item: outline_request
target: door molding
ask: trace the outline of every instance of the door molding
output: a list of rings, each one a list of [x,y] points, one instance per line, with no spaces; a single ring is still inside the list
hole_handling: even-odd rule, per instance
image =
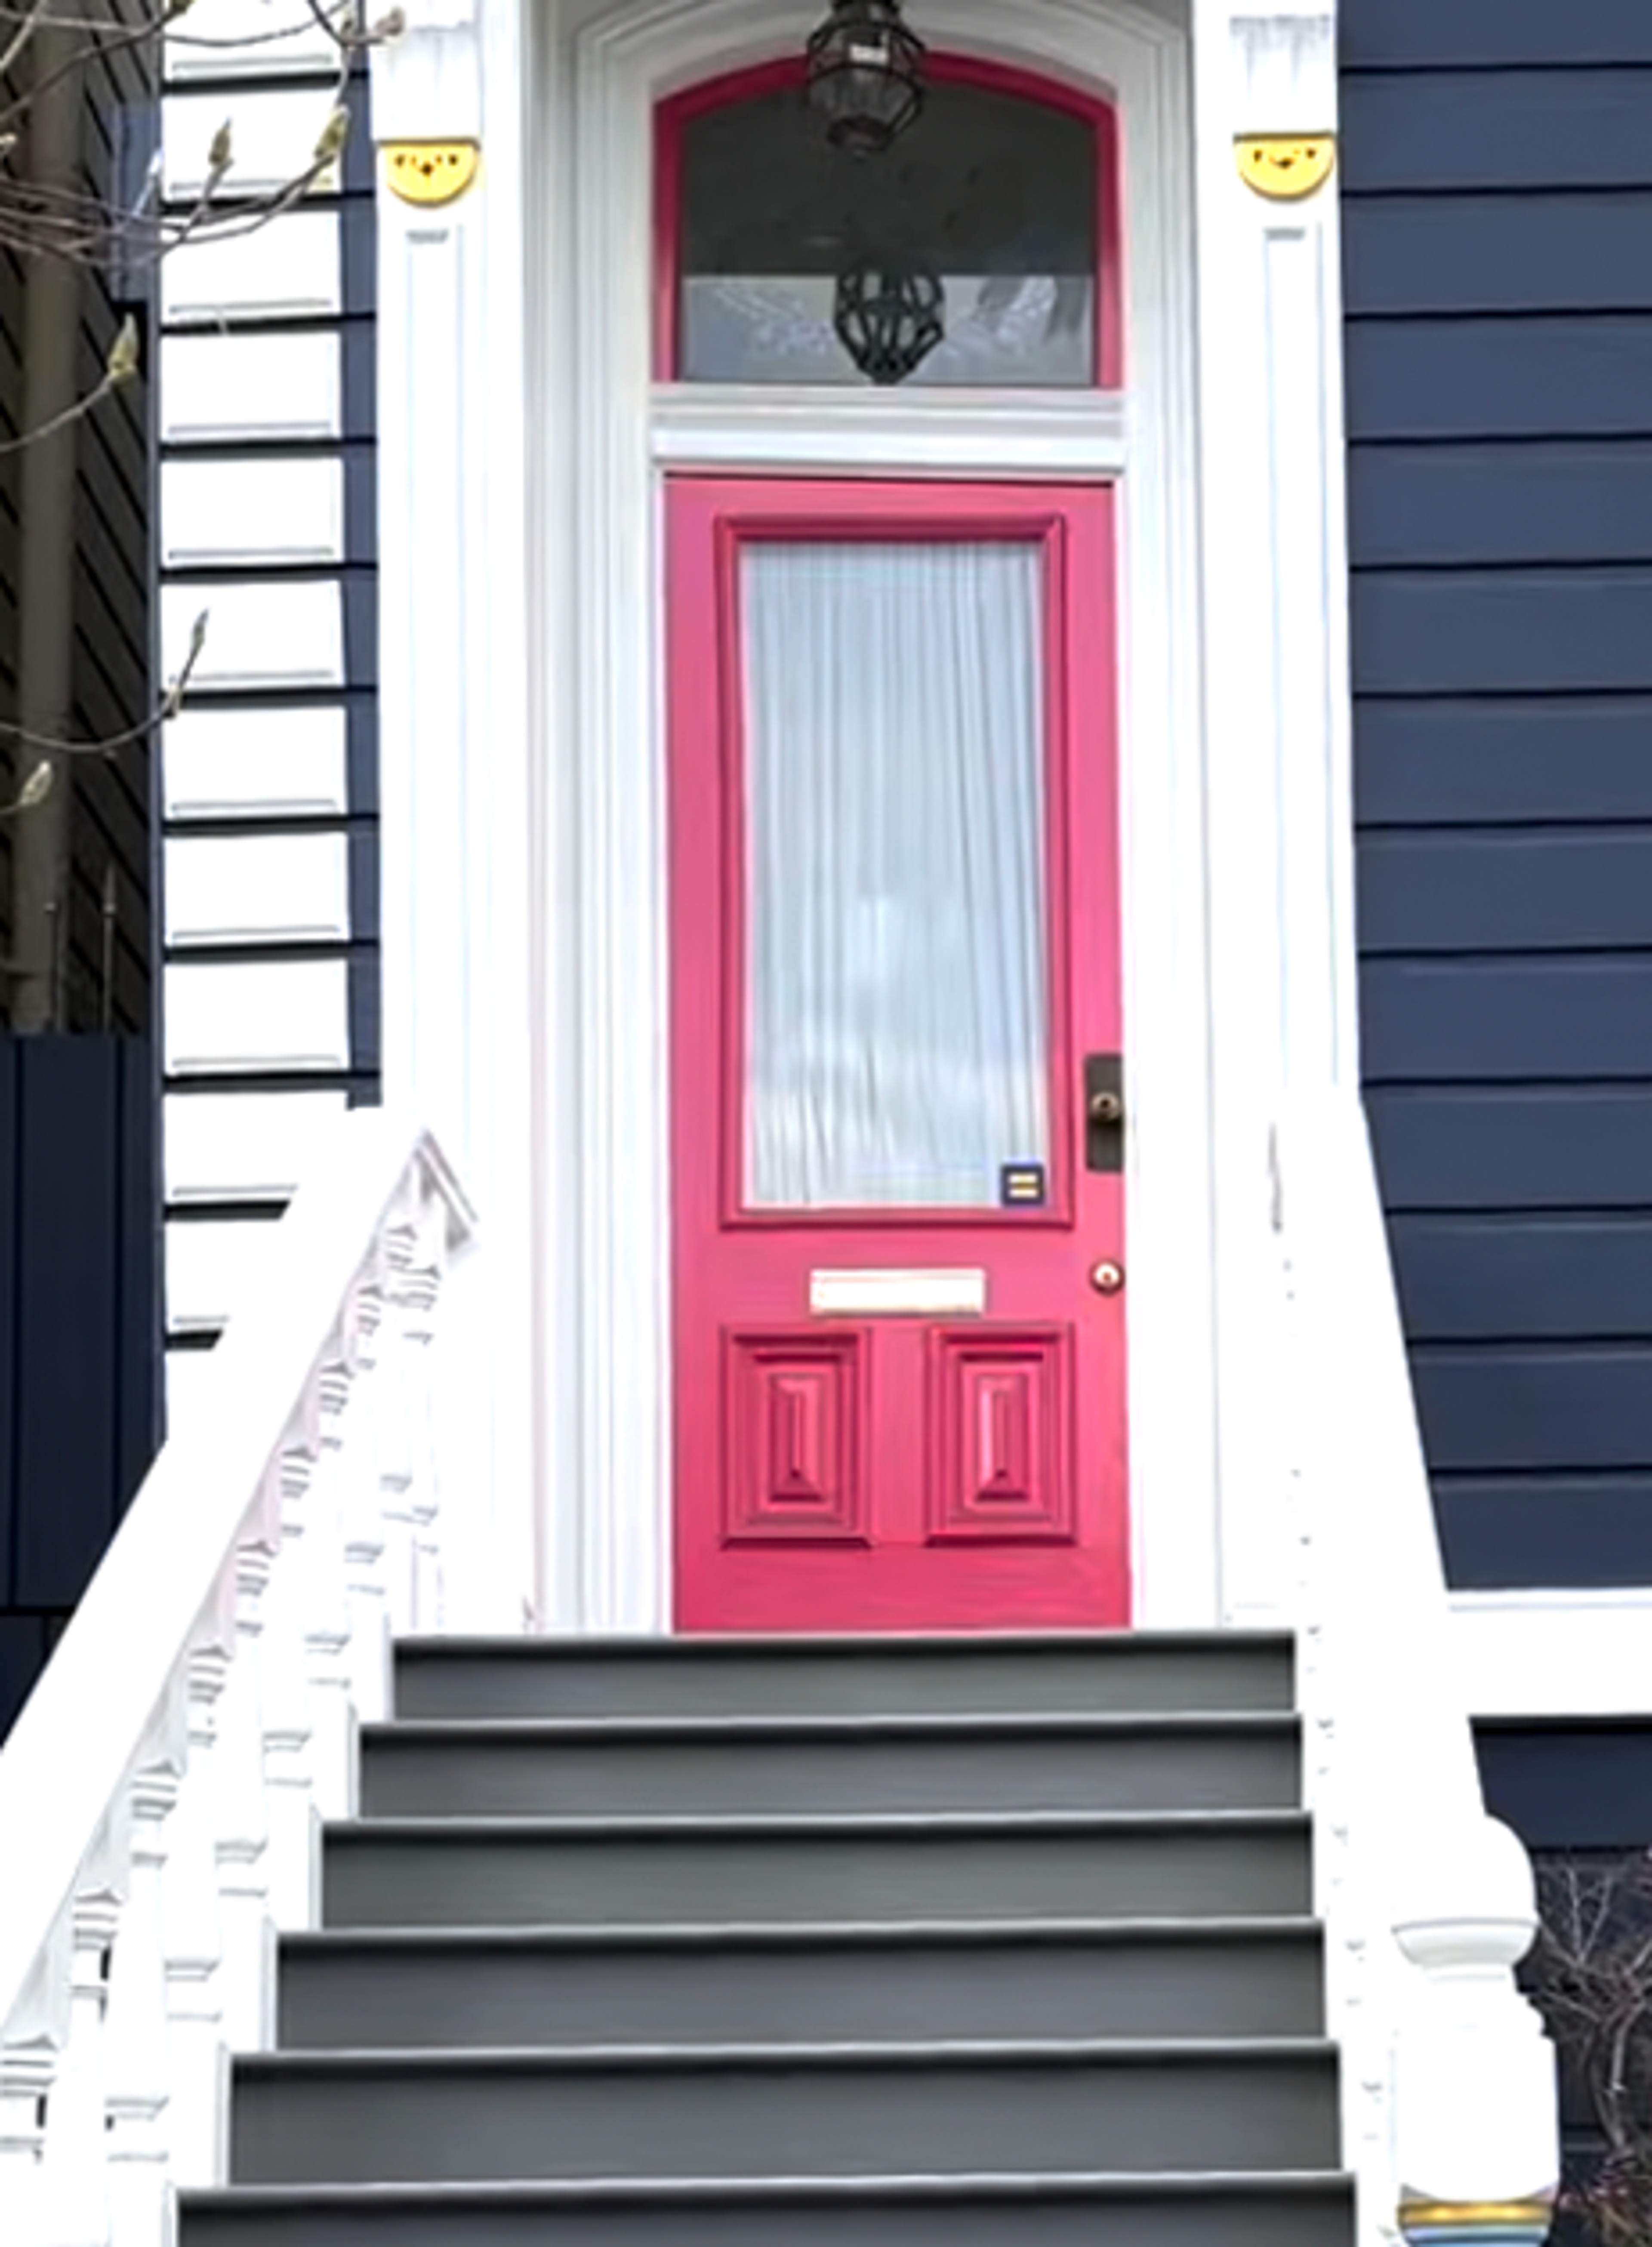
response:
[[[572,839],[578,865],[577,1370],[551,1409],[573,1410],[568,1474],[556,1501],[578,1506],[577,1535],[559,1537],[578,1580],[562,1618],[588,1630],[670,1628],[669,1182],[663,1075],[667,1001],[658,449],[676,464],[716,439],[716,400],[652,404],[652,105],[693,81],[796,51],[818,10],[791,0],[626,0],[573,35],[570,158],[560,177],[576,193],[571,248],[574,568],[559,648],[573,675],[567,716],[578,774]],[[1115,102],[1122,118],[1126,215],[1128,406],[1092,399],[1093,425],[1059,432],[1063,408],[1044,401],[998,421],[1011,474],[1035,457],[1053,476],[1122,470],[1122,824],[1125,1035],[1130,1116],[1126,1226],[1131,1246],[1130,1390],[1135,1611],[1144,1622],[1213,1621],[1219,1612],[1214,1157],[1201,680],[1194,316],[1191,121],[1186,36],[1152,14],[1107,0],[927,0],[926,37],[1087,87]],[[864,418],[866,468],[983,470],[986,405],[905,399]],[[853,407],[843,399],[818,429],[850,441]],[[727,413],[716,462],[727,468],[740,416]]]

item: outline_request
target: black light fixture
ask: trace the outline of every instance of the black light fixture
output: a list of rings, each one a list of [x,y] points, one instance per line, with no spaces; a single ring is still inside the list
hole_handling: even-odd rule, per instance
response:
[[[892,386],[909,378],[945,336],[945,290],[941,279],[926,267],[912,261],[874,256],[837,276],[835,290],[833,324],[837,337],[854,364],[875,386]]]
[[[916,119],[922,106],[924,44],[903,22],[898,0],[832,0],[831,14],[809,38],[805,54],[809,100],[824,120],[827,137],[833,146],[862,154],[882,153]]]

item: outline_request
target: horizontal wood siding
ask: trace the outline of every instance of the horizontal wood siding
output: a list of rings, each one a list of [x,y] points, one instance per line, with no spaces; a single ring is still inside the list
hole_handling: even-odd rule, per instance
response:
[[[1456,1582],[1478,1588],[1652,1582],[1652,8],[1634,0],[1342,0],[1342,175],[1363,1063],[1447,1560]]]
[[[167,339],[179,378],[160,386],[163,601],[212,613],[201,669],[167,748],[167,1143],[169,1335],[174,1363],[216,1342],[229,1285],[263,1246],[306,1160],[317,1116],[378,1100],[380,1090],[374,169],[365,72],[350,90],[351,129],[339,177],[304,199],[317,263],[300,290],[336,272],[338,308],[324,315],[299,302],[174,318]],[[196,58],[167,96],[170,113],[249,117],[262,103],[275,163],[301,168],[333,97],[331,61],[263,77],[250,49],[209,72]],[[262,303],[281,285],[264,277],[279,240],[271,229],[249,236],[238,272]],[[290,390],[280,370],[297,362],[311,375]],[[205,285],[188,280],[177,297],[187,306]]]

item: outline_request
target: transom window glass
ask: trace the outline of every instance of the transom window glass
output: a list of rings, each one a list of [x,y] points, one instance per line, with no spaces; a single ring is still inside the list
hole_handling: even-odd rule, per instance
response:
[[[890,151],[869,157],[830,147],[796,84],[783,85],[685,117],[676,139],[675,379],[693,382],[935,386],[1090,386],[1098,381],[1097,304],[1102,169],[1096,123],[1081,113],[989,85],[932,76],[921,114]]]

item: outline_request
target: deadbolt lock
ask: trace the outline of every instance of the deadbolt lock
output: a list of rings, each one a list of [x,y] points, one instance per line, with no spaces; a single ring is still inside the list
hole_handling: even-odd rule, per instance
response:
[[[1116,1173],[1123,1169],[1125,1117],[1122,1055],[1116,1054],[1089,1054],[1083,1062],[1082,1105],[1085,1166],[1091,1172]]]

